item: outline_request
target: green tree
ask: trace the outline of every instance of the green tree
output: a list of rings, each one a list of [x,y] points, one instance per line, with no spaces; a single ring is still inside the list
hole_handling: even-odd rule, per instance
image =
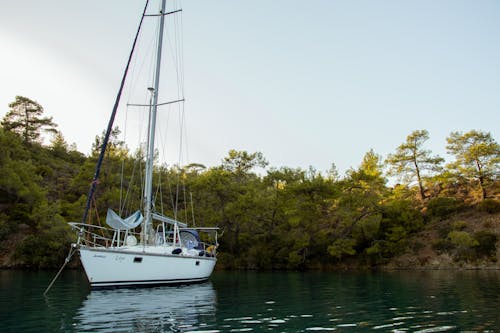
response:
[[[2,121],[2,125],[5,130],[12,131],[20,135],[26,143],[37,142],[39,141],[42,129],[47,132],[56,133],[56,129],[57,125],[52,121],[52,117],[42,117],[44,110],[42,106],[37,102],[22,96],[16,96],[15,101],[9,104],[10,111],[5,116]]]
[[[300,224],[301,221],[311,216],[310,211],[306,206],[303,187],[306,183],[310,183],[306,176],[305,170],[283,167],[278,169],[272,168],[269,170],[263,180],[266,189],[259,195],[264,199],[265,205],[264,210],[265,224],[261,225],[262,234],[265,236],[260,239],[266,247],[267,252],[271,253],[272,259],[271,267],[281,269],[288,267],[296,268],[303,264],[310,238],[305,232]]]
[[[46,268],[57,267],[62,261],[71,243],[74,238],[69,226],[59,213],[60,208],[58,203],[49,204],[46,200],[42,200],[35,208],[31,214],[31,218],[34,224],[31,231],[17,246],[15,250],[15,257],[23,262],[24,266],[35,268]]]
[[[132,213],[126,208],[135,209],[141,205],[137,201],[141,194],[137,195],[140,190],[140,165],[143,155],[140,148],[134,156],[130,156],[128,149],[123,141],[119,140],[120,130],[116,126],[111,133],[104,158],[101,166],[101,170],[97,185],[94,194],[94,199],[92,203],[91,213],[87,222],[93,221],[92,215],[97,211],[99,216],[105,216],[107,208],[111,208],[120,213]],[[96,136],[92,148],[91,154],[80,167],[78,172],[72,179],[70,187],[73,194],[85,195],[88,193],[90,182],[93,178],[97,161],[104,137],[104,131],[101,136]],[[84,206],[80,208],[82,213]],[[126,202],[122,201],[127,198]]]
[[[342,192],[339,197],[335,200],[332,209],[334,225],[330,226],[333,233],[331,245],[327,249],[330,255],[339,259],[344,255],[353,255],[359,252],[355,249],[361,249],[370,246],[377,237],[382,217],[382,212],[380,207],[387,190],[385,184],[386,181],[382,174],[381,157],[372,150],[366,153],[360,166],[357,170],[349,170],[345,179],[340,182]]]
[[[473,254],[473,249],[479,245],[479,242],[471,235],[465,231],[451,231],[448,235],[447,239],[455,248],[455,256],[457,260],[463,259],[467,260],[472,258]]]
[[[499,177],[500,167],[500,146],[493,138],[490,133],[474,130],[465,133],[459,132],[452,132],[447,140],[448,145],[446,147],[449,153],[455,156],[455,161],[448,165],[450,169],[468,179],[472,179],[478,182],[481,192],[481,198],[483,201],[486,197],[486,186],[487,182]]]
[[[63,133],[57,132],[51,141],[50,148],[53,152],[59,156],[63,156],[69,152],[69,146],[62,134]]]
[[[230,150],[227,157],[224,158],[223,163],[223,168],[240,176],[251,171],[254,167],[259,167],[263,168],[268,165],[268,163],[260,152],[250,153],[243,151]]]
[[[288,253],[287,258],[287,267],[295,269],[301,269],[306,267],[312,260],[319,261],[323,260],[325,251],[331,241],[329,229],[331,222],[330,209],[339,191],[337,186],[331,179],[323,177],[320,172],[316,172],[311,166],[308,171],[301,171],[296,174],[303,177],[297,181],[291,182],[287,182],[283,190],[286,200],[284,210],[285,219],[284,224],[287,227],[281,233],[285,246],[281,249]]]
[[[397,147],[397,150],[395,154],[390,154],[386,160],[390,165],[389,175],[399,175],[402,180],[409,184],[416,180],[422,201],[426,199],[425,189],[423,183],[426,173],[431,173],[441,171],[441,165],[444,160],[438,156],[431,156],[431,151],[423,148],[424,143],[429,139],[429,133],[425,130],[416,130],[406,137],[406,142]]]
[[[40,176],[36,174],[36,167],[32,162],[29,151],[26,146],[22,144],[22,139],[11,132],[5,131],[0,126],[0,211],[1,209],[0,217],[2,221],[0,223],[0,240],[17,230],[18,225],[22,223],[31,225],[31,220],[30,216],[31,212],[43,199],[45,194],[39,185]]]
[[[192,181],[193,193],[193,199],[197,213],[197,220],[200,225],[217,225],[224,230],[225,235],[221,240],[221,246],[227,249],[227,255],[223,255],[221,259],[227,267],[252,267],[251,258],[248,253],[257,244],[256,238],[260,236],[260,227],[264,222],[263,211],[264,198],[261,194],[262,188],[262,180],[251,170],[256,167],[264,167],[267,163],[261,153],[249,153],[245,151],[239,151],[231,150],[221,166],[208,169],[201,173]]]

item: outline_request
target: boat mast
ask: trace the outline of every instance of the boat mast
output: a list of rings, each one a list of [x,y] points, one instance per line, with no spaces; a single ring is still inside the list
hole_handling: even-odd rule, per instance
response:
[[[162,52],[163,33],[164,29],[165,11],[166,0],[162,0],[160,15],[160,22],[157,46],[156,66],[154,80],[154,89],[152,92],[152,106],[150,109],[149,119],[148,148],[148,152],[146,161],[144,198],[145,202],[144,206],[145,208],[145,218],[143,223],[144,241],[146,243],[152,226],[152,207],[153,209],[152,194],[153,168],[154,158],[154,149],[155,133],[158,98],[160,75],[160,68]]]

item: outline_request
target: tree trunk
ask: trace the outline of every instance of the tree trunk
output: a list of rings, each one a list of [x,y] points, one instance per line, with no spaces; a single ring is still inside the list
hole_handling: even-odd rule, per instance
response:
[[[484,185],[484,176],[482,172],[482,168],[480,162],[479,164],[479,160],[476,159],[476,164],[478,171],[478,175],[479,183],[481,191],[481,200],[484,200],[486,197],[486,191]]]
[[[29,142],[28,130],[29,126],[29,116],[27,108],[25,108],[25,124],[24,139],[25,143]]]
[[[484,185],[484,176],[480,175],[482,176],[479,176],[479,181],[481,192],[481,199],[484,200],[486,199],[486,191]]]
[[[417,163],[414,160],[414,164],[416,171],[417,178],[418,180],[419,190],[421,198],[422,202],[423,201],[426,199],[425,192],[423,187],[422,180],[420,175],[420,171]]]

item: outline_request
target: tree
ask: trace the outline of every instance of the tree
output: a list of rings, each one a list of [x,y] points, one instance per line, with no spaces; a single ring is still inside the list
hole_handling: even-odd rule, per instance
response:
[[[365,247],[371,245],[378,233],[382,216],[380,206],[386,192],[385,180],[382,173],[381,158],[372,150],[366,153],[360,166],[357,170],[352,169],[347,172],[347,177],[340,182],[342,192],[337,200],[336,199],[332,208],[333,212],[334,224],[332,227],[333,234],[333,241],[327,249],[329,254],[337,259],[341,259],[343,255],[355,255],[357,247]]]
[[[228,156],[224,158],[221,166],[207,169],[200,173],[192,182],[193,190],[193,201],[197,203],[197,219],[200,225],[217,225],[223,229],[226,234],[221,240],[222,246],[229,250],[223,259],[227,267],[238,267],[253,266],[253,255],[248,256],[249,252],[256,251],[254,245],[258,243],[254,239],[260,235],[256,231],[263,222],[263,217],[265,198],[262,194],[262,180],[251,170],[255,167],[264,167],[267,163],[261,153],[249,153],[245,151],[230,150]],[[192,176],[197,175],[193,172]]]
[[[69,146],[61,132],[56,132],[52,140],[51,141],[50,148],[55,154],[59,156],[63,156],[68,153],[69,149]]]
[[[21,136],[25,143],[38,142],[41,134],[42,130],[53,133],[57,133],[56,129],[57,125],[52,121],[52,117],[41,117],[44,110],[42,106],[37,102],[22,96],[16,96],[15,101],[9,104],[10,111],[5,116],[2,121],[2,125],[5,130],[13,131]]]
[[[1,240],[15,230],[20,223],[31,224],[30,217],[32,211],[36,205],[45,198],[45,194],[39,185],[40,177],[36,173],[37,166],[33,164],[27,146],[23,145],[20,137],[0,127],[0,173],[2,176],[0,178],[0,240]]]
[[[263,154],[259,152],[249,154],[248,152],[244,151],[237,151],[233,149],[229,151],[229,155],[223,159],[223,167],[224,169],[234,173],[239,176],[246,174],[255,167],[259,167],[263,168],[267,166],[268,163],[263,156]]]
[[[106,148],[106,159],[111,157],[120,159],[124,159],[128,154],[128,149],[124,141],[121,141],[119,138],[121,131],[117,125],[112,130],[110,134]],[[102,146],[104,142],[105,134],[106,134],[104,130],[100,136],[96,136],[91,148],[91,156],[96,158],[99,156]]]
[[[297,170],[296,176],[301,176],[296,181],[283,183],[276,185],[285,185],[282,192],[286,199],[284,210],[286,229],[280,228],[282,231],[281,236],[285,242],[283,250],[287,251],[287,263],[288,268],[301,269],[305,267],[310,260],[319,261],[323,260],[325,248],[330,244],[330,210],[335,199],[339,192],[338,186],[330,179],[324,177],[311,167],[307,170]]]
[[[429,138],[429,134],[427,130],[416,130],[407,136],[406,142],[398,146],[397,150],[395,154],[390,154],[386,160],[391,166],[389,173],[391,175],[399,175],[402,179],[408,183],[416,180],[418,184],[420,196],[422,201],[426,199],[425,190],[423,184],[424,176],[425,171],[432,172],[437,172],[441,170],[441,165],[444,160],[438,156],[431,156],[431,151],[423,149],[423,145]]]
[[[481,198],[483,201],[486,197],[486,191],[485,186],[487,181],[499,176],[500,169],[499,165],[500,161],[500,146],[492,137],[490,133],[474,130],[465,133],[457,132],[452,132],[447,139],[447,149],[450,154],[454,155],[456,160],[447,166],[452,170],[469,179],[474,179],[478,181],[481,192]]]

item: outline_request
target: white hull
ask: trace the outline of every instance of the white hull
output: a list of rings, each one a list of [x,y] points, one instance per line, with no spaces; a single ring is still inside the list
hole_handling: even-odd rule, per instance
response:
[[[79,249],[82,263],[89,281],[92,288],[157,285],[164,284],[194,283],[207,280],[211,274],[216,263],[216,257],[193,256],[185,253],[177,255],[169,254],[173,248],[160,246],[143,248],[142,246],[111,248],[103,248],[89,247],[81,245]]]

